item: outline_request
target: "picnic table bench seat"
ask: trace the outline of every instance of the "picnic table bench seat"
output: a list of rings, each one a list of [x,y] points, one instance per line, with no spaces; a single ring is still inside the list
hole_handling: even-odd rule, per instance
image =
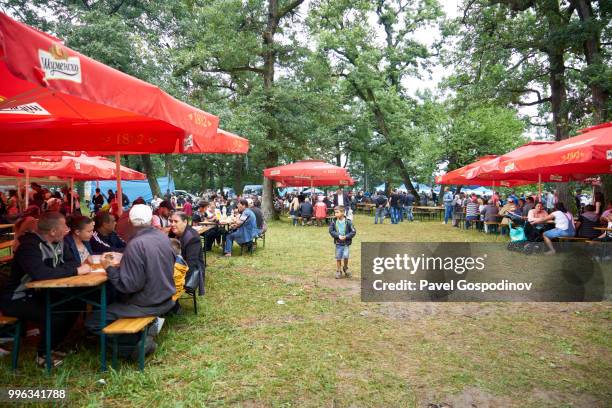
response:
[[[122,318],[115,321],[110,324],[103,329],[103,333],[109,336],[112,336],[113,343],[112,358],[112,367],[116,369],[117,367],[117,355],[118,351],[117,336],[123,334],[132,334],[141,333],[139,344],[138,358],[140,371],[144,371],[145,343],[146,333],[146,329],[156,318],[156,316],[143,316],[145,317],[129,318]]]
[[[20,344],[21,324],[17,318],[8,316],[0,316],[0,333],[5,333],[13,338],[12,357],[12,369],[14,372],[17,368],[19,351]]]

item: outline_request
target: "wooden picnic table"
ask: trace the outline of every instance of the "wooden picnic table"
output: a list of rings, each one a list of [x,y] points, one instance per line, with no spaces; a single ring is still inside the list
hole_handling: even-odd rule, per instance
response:
[[[0,224],[0,229],[13,229],[15,225],[16,224]]]
[[[593,229],[602,231],[611,232],[612,232],[612,228],[604,227],[594,227]]]
[[[70,301],[77,299],[100,308],[100,320],[102,327],[106,327],[106,311],[107,307],[106,288],[105,284],[108,279],[106,273],[90,273],[90,274],[54,279],[36,281],[32,281],[25,284],[26,289],[34,289],[45,290],[45,312],[46,336],[45,340],[46,358],[46,368],[49,373],[52,367],[51,346],[52,314],[59,313],[76,312],[73,310],[65,311],[57,310],[57,307]],[[106,371],[106,335],[100,330],[100,353],[101,371]],[[53,303],[51,301],[51,293],[52,289],[64,295],[62,299]],[[100,291],[100,301],[97,302],[87,295],[97,291]],[[81,291],[76,291],[73,289],[84,289]]]

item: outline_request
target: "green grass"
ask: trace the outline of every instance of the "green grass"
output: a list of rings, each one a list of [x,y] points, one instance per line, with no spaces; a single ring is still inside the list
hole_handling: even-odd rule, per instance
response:
[[[286,219],[271,223],[265,249],[258,248],[253,256],[221,258],[218,249],[208,258],[207,291],[199,316],[194,316],[186,301],[184,314],[168,319],[158,339],[159,348],[147,362],[144,375],[131,364],[123,364],[119,372],[98,373],[97,351],[91,345],[68,357],[64,366],[49,376],[33,365],[33,344],[26,345],[22,354],[20,371],[15,375],[9,372],[7,358],[0,367],[0,385],[62,387],[69,388],[71,406],[282,406],[309,407],[388,406],[409,407],[462,400],[487,401],[490,406],[607,406],[612,396],[611,313],[609,303],[577,304],[525,303],[401,303],[379,304],[359,302],[360,242],[377,241],[495,241],[503,238],[454,229],[436,222],[373,226],[373,218],[359,215],[355,221],[358,233],[351,249],[353,280],[334,280],[333,245],[325,227],[292,227]]]

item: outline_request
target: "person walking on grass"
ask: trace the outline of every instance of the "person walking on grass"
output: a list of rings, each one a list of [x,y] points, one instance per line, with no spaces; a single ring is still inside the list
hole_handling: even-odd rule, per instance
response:
[[[345,215],[345,209],[342,205],[335,208],[335,220],[330,223],[329,228],[329,234],[333,237],[335,246],[336,268],[335,278],[340,280],[343,271],[345,277],[350,278],[351,274],[348,269],[349,253],[349,248],[356,233],[356,231],[351,220],[347,219]]]

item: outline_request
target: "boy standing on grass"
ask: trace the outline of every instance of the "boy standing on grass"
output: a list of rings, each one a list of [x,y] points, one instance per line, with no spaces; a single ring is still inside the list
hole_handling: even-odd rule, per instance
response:
[[[348,270],[349,248],[352,242],[352,238],[356,235],[356,231],[351,221],[345,217],[345,210],[344,206],[337,206],[335,209],[335,220],[330,223],[329,228],[330,235],[334,238],[334,242],[336,249],[336,264],[337,268],[335,276],[336,280],[342,278],[342,270],[347,278],[352,277]],[[344,260],[344,266],[342,266],[342,260]]]

